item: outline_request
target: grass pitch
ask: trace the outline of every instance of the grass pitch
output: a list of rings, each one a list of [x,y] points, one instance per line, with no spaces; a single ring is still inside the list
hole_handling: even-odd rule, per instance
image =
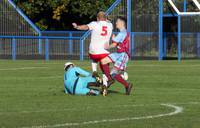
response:
[[[135,86],[135,91],[129,96],[124,96],[124,89],[121,85],[117,83],[111,87],[112,92],[106,97],[99,96],[95,97],[81,96],[71,96],[63,93],[63,69],[64,61],[52,61],[48,62],[40,61],[12,61],[0,60],[0,128],[44,128],[48,127],[59,128],[63,128],[67,127],[74,128],[125,128],[200,128],[200,61],[184,61],[180,64],[175,61],[165,61],[161,62],[155,61],[139,61],[129,62],[128,72],[129,74],[129,80],[133,82]],[[183,111],[174,115],[151,118],[146,118],[156,115],[162,115],[168,113],[175,112],[174,108],[161,105],[162,104],[169,104],[184,108]],[[75,61],[76,64],[86,70],[90,70],[90,65],[89,61],[79,62],[81,61]]]

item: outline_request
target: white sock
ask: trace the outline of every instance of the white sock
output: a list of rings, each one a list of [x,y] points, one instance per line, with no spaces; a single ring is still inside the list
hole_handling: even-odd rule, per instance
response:
[[[95,72],[97,71],[97,63],[93,62],[92,63],[92,71]]]
[[[108,84],[107,83],[108,79],[104,73],[103,75],[103,86],[104,84],[107,88]]]

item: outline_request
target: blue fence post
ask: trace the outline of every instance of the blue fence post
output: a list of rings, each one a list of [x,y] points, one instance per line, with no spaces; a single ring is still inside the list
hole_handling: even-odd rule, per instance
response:
[[[178,16],[178,61],[181,62],[181,16]]]
[[[16,39],[14,38],[12,38],[12,60],[14,60],[15,62],[16,58]]]
[[[200,58],[200,33],[197,33],[197,57]]]
[[[39,39],[38,50],[38,51],[41,56],[42,52],[42,39]],[[39,37],[43,36],[41,35],[43,34],[39,33]]]
[[[132,41],[132,37],[131,30],[132,32],[131,23],[131,17],[132,19],[131,13],[132,9],[131,11],[131,0],[127,0],[127,7],[128,5],[127,10],[127,29],[130,34],[130,38]],[[132,51],[132,49],[130,50]],[[132,47],[132,44],[131,45]],[[133,52],[131,52],[131,53],[132,53]]]
[[[49,39],[45,39],[45,60],[48,61],[49,59]]]
[[[127,7],[128,5],[127,10],[127,29],[130,33],[132,31],[131,22],[132,15],[131,14],[132,9],[130,8],[132,8],[131,5],[131,0],[127,0]]]
[[[134,59],[135,52],[134,47],[135,49],[135,34],[134,33],[130,34],[132,35],[131,42],[131,55]]]
[[[81,61],[84,60],[84,39],[81,39],[80,42],[80,59]]]
[[[72,39],[70,39],[69,40],[69,46],[68,50],[70,55],[74,54],[73,53],[73,43]],[[69,37],[71,38],[72,36],[72,32],[69,32]]]
[[[184,12],[187,12],[187,0],[184,0]]]
[[[164,49],[163,47],[164,51],[163,50],[164,55],[162,56],[167,57],[167,33],[164,33],[164,38],[163,36],[164,40],[163,42],[164,44]]]
[[[163,0],[159,0],[159,56],[158,54],[159,58],[158,56],[159,60],[161,60],[163,59]]]

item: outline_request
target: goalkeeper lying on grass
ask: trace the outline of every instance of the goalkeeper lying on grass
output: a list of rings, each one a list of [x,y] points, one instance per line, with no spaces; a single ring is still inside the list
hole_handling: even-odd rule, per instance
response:
[[[94,86],[99,87],[101,84],[101,78],[97,76],[93,76],[88,72],[80,68],[75,66],[73,63],[69,62],[65,64],[64,69],[65,70],[64,77],[64,84],[65,92],[66,94],[79,95],[99,95],[100,93],[100,91],[98,90],[92,89],[89,87]]]

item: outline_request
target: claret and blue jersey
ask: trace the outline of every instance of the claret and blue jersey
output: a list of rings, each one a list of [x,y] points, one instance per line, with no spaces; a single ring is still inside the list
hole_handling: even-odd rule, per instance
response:
[[[109,56],[109,57],[114,63],[114,67],[119,70],[125,70],[126,67],[129,59],[129,55],[125,52],[118,53],[120,52],[114,52],[116,53],[111,53]],[[122,42],[126,39],[127,35],[127,31],[128,30],[125,29],[121,30],[118,34],[113,40],[113,42],[117,43],[118,45],[122,43],[124,43]]]
[[[117,43],[122,43],[125,39],[127,35],[127,31],[128,30],[124,29],[122,30],[118,33],[118,35],[112,40]]]

